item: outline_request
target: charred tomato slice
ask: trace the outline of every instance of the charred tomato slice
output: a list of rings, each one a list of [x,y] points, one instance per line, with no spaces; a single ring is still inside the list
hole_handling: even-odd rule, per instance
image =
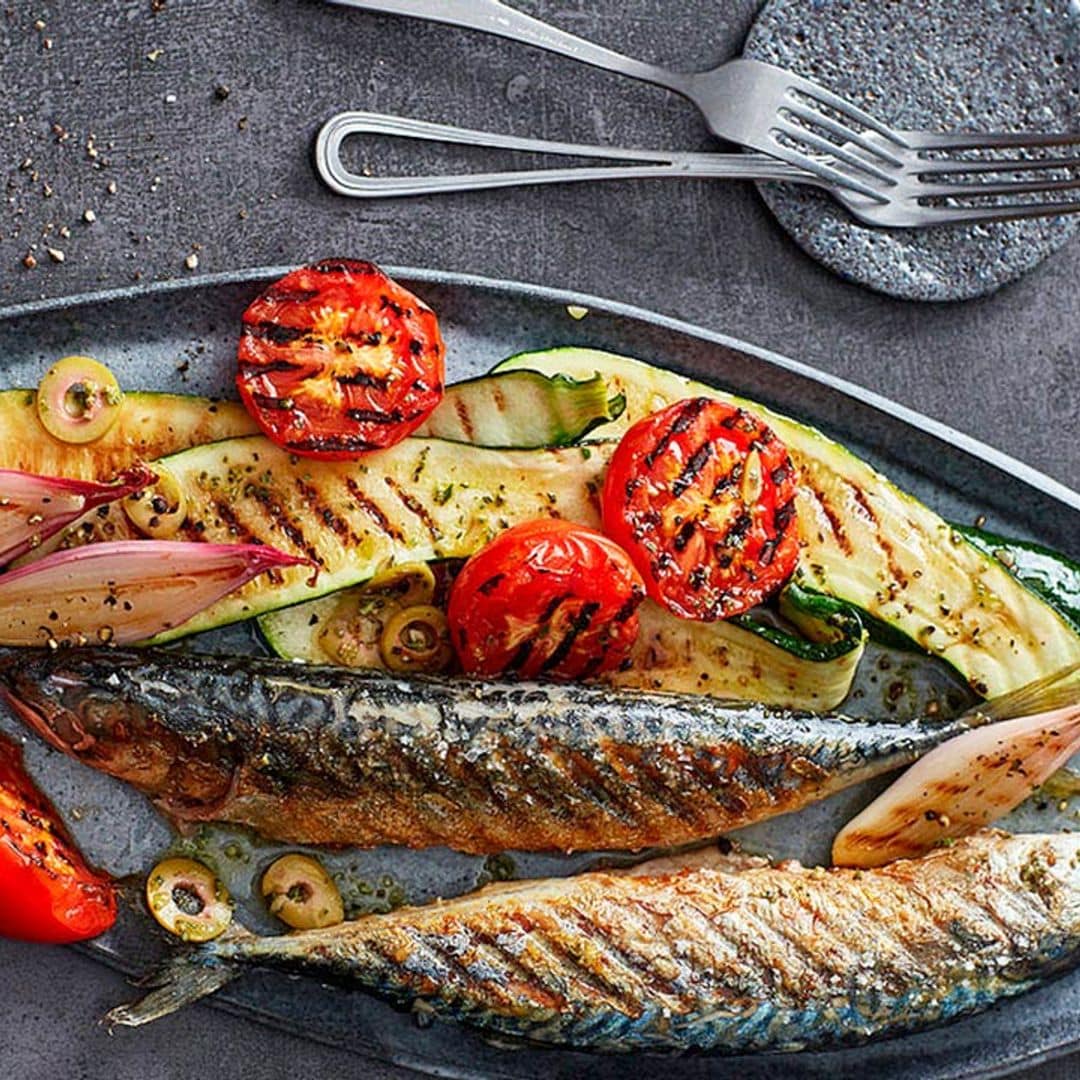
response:
[[[636,610],[645,597],[644,583],[626,553],[601,533],[561,520],[548,519],[520,524],[506,531],[468,561],[453,584],[448,611],[451,638],[466,673],[488,676],[513,675],[528,678],[543,676],[571,679],[584,678],[619,667],[629,653],[640,629]]]
[[[19,748],[0,737],[0,936],[36,942],[66,943],[93,938],[111,927],[117,918],[116,893],[108,880],[89,869],[75,848],[50,804],[35,788],[23,768]]]
[[[291,272],[270,287],[245,310],[238,354],[238,388],[246,407],[268,437],[288,451],[308,457],[341,460],[395,444],[419,426],[441,401],[445,375],[445,349],[434,313],[425,304],[370,263],[346,260],[327,260]]]
[[[681,617],[704,621],[722,620],[745,612],[774,593],[794,571],[799,551],[795,498],[797,474],[784,445],[761,419],[742,409],[706,397],[680,401],[640,421],[628,430],[611,459],[602,498],[604,530],[630,554],[647,584],[650,596]]]

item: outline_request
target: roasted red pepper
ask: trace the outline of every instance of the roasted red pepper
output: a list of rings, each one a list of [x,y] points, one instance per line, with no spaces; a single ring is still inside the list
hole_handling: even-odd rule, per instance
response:
[[[0,936],[36,942],[68,943],[98,936],[114,924],[117,913],[116,892],[108,879],[90,870],[78,852],[49,802],[34,786],[23,768],[20,749],[0,736]]]

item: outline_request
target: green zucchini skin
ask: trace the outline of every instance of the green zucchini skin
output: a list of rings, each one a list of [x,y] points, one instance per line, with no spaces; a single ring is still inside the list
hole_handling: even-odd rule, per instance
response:
[[[993,558],[1006,568],[1017,580],[1052,606],[1080,634],[1080,565],[1067,557],[1037,543],[1012,539],[974,527],[953,524],[954,530],[985,555]]]
[[[440,404],[414,435],[492,448],[527,449],[572,445],[599,426],[618,418],[625,408],[625,397],[620,394],[610,394],[605,380],[601,375],[580,379],[521,370],[499,375],[487,375],[449,385]]]
[[[800,533],[803,549],[795,580],[804,588],[841,599],[915,642],[924,652],[948,662],[980,696],[997,696],[1080,660],[1080,633],[1056,609],[1017,580],[998,560],[978,549],[940,517],[839,444],[814,429],[755,403],[646,363],[595,350],[566,348],[516,355],[496,366],[495,373],[522,369],[570,375],[603,374],[612,390],[626,394],[627,410],[604,430],[605,437],[617,437],[630,425],[674,401],[704,394],[746,409],[764,418],[786,445],[800,473],[798,501]]]

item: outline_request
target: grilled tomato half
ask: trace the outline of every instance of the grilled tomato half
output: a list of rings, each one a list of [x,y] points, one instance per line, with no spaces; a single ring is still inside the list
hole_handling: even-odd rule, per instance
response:
[[[645,585],[627,554],[606,536],[563,520],[547,519],[520,524],[506,531],[467,562],[453,584],[448,609],[451,640],[466,673],[484,675],[548,676],[569,679],[585,678],[618,667],[628,655],[640,629],[636,610],[645,597]]]
[[[638,422],[625,433],[610,462],[602,497],[604,531],[630,554],[646,582],[650,596],[680,617],[703,621],[726,619],[745,612],[777,591],[794,570],[799,552],[796,503],[796,471],[784,445],[761,419],[742,409],[703,396],[678,402]]]
[[[114,925],[117,915],[116,893],[108,879],[89,869],[72,843],[49,802],[37,790],[23,769],[20,750],[11,742],[0,737],[0,936],[36,942],[67,943],[94,938]]]
[[[421,425],[442,399],[445,376],[445,347],[433,311],[371,263],[329,259],[291,272],[270,287],[245,310],[238,354],[238,389],[246,407],[268,437],[285,450],[310,457],[340,461],[395,444]]]

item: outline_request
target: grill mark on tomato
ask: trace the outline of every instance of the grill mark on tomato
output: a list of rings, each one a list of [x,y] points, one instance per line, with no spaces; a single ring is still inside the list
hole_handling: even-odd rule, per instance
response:
[[[252,484],[246,493],[262,507],[264,513],[270,520],[289,540],[296,548],[302,551],[319,566],[325,565],[325,561],[318,550],[308,539],[301,528],[290,518],[281,505],[270,492]]]
[[[740,461],[735,464],[730,471],[716,480],[711,495],[713,499],[717,499],[725,491],[735,484],[741,481],[744,469],[744,463]]]
[[[520,643],[507,665],[506,670],[509,673],[517,672],[523,668],[531,654],[534,647],[534,640],[530,638]]]
[[[574,617],[566,633],[554,651],[550,654],[541,667],[541,673],[546,673],[552,670],[565,660],[578,637],[588,630],[600,606],[599,602],[591,601],[584,605]]]
[[[558,609],[564,602],[572,598],[573,593],[569,592],[558,595],[551,599],[546,607],[542,612],[538,621],[541,624],[546,624],[551,620]]]
[[[383,509],[362,490],[356,480],[350,476],[345,479],[346,488],[357,507],[370,517],[380,530],[397,542],[404,542],[404,532],[390,521]]]
[[[728,547],[741,545],[753,524],[753,520],[750,514],[744,512],[733,522],[717,542],[717,547]]]
[[[406,491],[391,477],[385,476],[384,481],[406,509],[416,517],[426,528],[434,543],[438,543],[442,538],[441,531],[423,503],[410,493]]]
[[[696,531],[698,523],[696,519],[691,518],[683,523],[676,534],[673,540],[673,547],[677,552],[681,552],[685,550]]]
[[[678,435],[688,430],[700,414],[709,403],[709,399],[703,398],[695,398],[685,403],[668,430],[644,458],[646,466],[651,469],[661,454],[665,452],[673,439]]]
[[[469,409],[465,402],[459,397],[454,399],[454,405],[455,413],[468,442],[474,442],[475,431]]]
[[[276,345],[283,345],[290,344],[306,336],[310,331],[310,327],[297,327],[287,326],[271,320],[264,320],[257,323],[245,325],[244,336]]]
[[[365,371],[358,371],[345,375],[335,375],[335,381],[342,386],[349,386],[371,388],[383,391],[388,389],[389,382],[387,378],[377,376]]]
[[[292,399],[288,397],[283,398],[257,392],[251,394],[253,403],[261,408],[266,410],[290,412],[294,407],[294,403]]]
[[[505,573],[499,573],[494,575],[478,586],[478,591],[481,595],[486,596],[490,595],[506,577]]]
[[[758,562],[763,566],[770,566],[775,556],[778,544],[776,539],[770,539],[765,541],[760,550],[758,558]]]
[[[295,479],[295,486],[298,493],[315,515],[343,541],[351,546],[358,546],[362,540],[352,531],[347,522],[338,515],[329,504],[324,501],[318,489],[298,476]]]
[[[780,534],[784,534],[796,519],[796,510],[794,497],[792,497],[776,511],[774,518],[777,528]]]
[[[627,621],[633,616],[644,599],[645,595],[640,589],[635,588],[631,597],[627,599],[614,615],[613,622],[617,624],[621,624]]]
[[[680,474],[672,484],[672,495],[678,499],[691,485],[705,466],[714,452],[712,442],[705,442],[696,450],[686,462]]]

